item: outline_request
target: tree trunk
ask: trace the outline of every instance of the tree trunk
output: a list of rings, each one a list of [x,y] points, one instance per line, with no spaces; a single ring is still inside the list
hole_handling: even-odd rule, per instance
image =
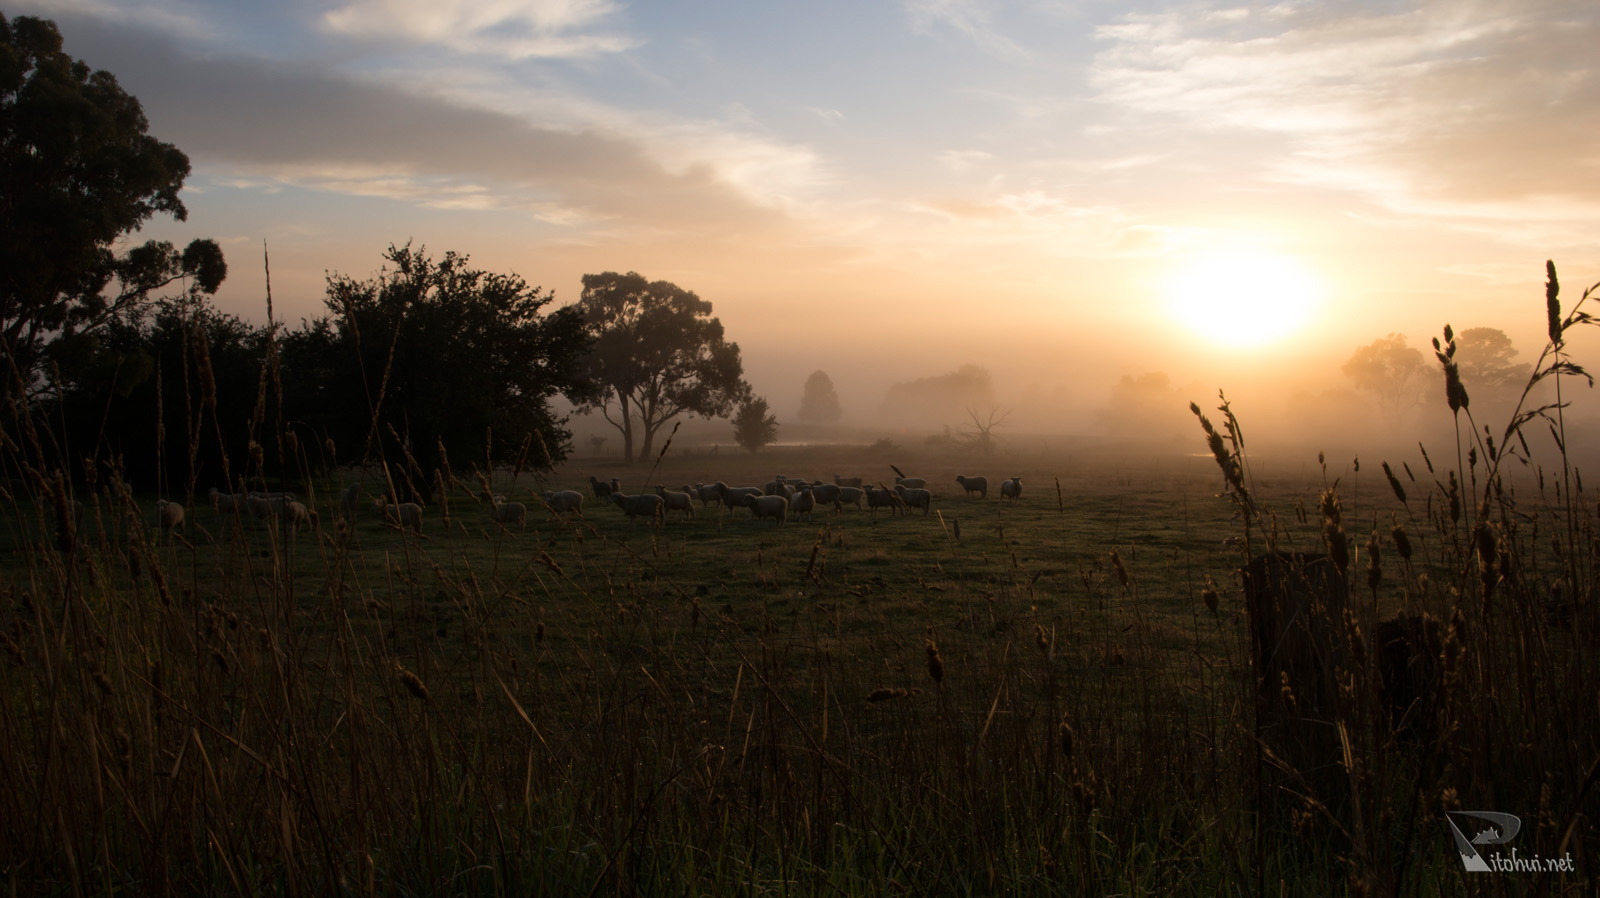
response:
[[[626,464],[630,465],[634,462],[633,435],[631,412],[626,394],[618,393],[621,421],[616,425],[623,435],[624,458]]]

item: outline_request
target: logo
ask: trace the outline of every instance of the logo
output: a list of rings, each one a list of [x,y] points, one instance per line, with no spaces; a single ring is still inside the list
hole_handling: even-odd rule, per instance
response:
[[[1564,859],[1548,859],[1536,857],[1518,857],[1516,849],[1512,847],[1507,854],[1499,851],[1485,853],[1478,849],[1508,844],[1519,833],[1521,826],[1520,818],[1511,814],[1487,811],[1446,811],[1446,818],[1466,871],[1471,872],[1571,872],[1574,868],[1574,862],[1569,852]],[[1474,833],[1469,840],[1467,832]]]

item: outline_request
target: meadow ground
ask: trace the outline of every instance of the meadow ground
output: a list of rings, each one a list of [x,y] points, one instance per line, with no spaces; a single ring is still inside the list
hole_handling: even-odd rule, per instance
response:
[[[344,469],[312,485],[321,531],[292,533],[192,507],[184,534],[157,534],[146,495],[127,504],[113,482],[79,486],[89,508],[67,552],[50,502],[17,501],[6,522],[0,708],[0,883],[24,891],[343,891],[365,893],[1241,894],[1279,883],[1286,894],[1582,892],[1590,883],[1596,710],[1588,612],[1548,598],[1570,567],[1562,534],[1593,534],[1537,481],[1500,532],[1503,586],[1482,586],[1483,545],[1443,472],[1395,460],[1399,492],[1379,470],[1291,458],[1258,460],[1248,510],[1231,498],[1212,456],[1003,452],[994,459],[840,446],[772,449],[756,454],[671,450],[638,464],[578,457],[542,478],[496,470],[491,490],[531,507],[525,529],[492,524],[477,476],[429,502],[421,535],[384,527],[366,508],[353,526],[336,521],[339,486],[360,478],[369,497],[384,487],[381,468]],[[1242,567],[1252,548],[1326,552],[1330,516],[1351,547],[1348,629],[1340,629],[1339,703],[1314,771],[1264,737]],[[931,514],[824,510],[781,527],[708,508],[652,526],[594,501],[587,477],[618,478],[624,488],[859,476],[892,484],[895,466],[930,482]],[[1379,700],[1379,618],[1425,613],[1450,636],[1432,651],[1428,737],[1403,739]],[[1464,875],[1441,812],[1480,807],[1521,814],[1523,855],[1579,858],[1575,873]],[[583,488],[585,515],[558,520],[537,505],[537,493]],[[956,473],[987,475],[988,498],[963,496]],[[999,481],[1022,476],[1021,500],[1000,499]],[[1395,527],[1409,533],[1408,559],[1396,557]],[[1477,467],[1459,478],[1475,496]]]

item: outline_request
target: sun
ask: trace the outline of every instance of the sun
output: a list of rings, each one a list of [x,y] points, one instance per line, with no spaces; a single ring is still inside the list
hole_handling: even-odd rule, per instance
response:
[[[1176,271],[1167,286],[1167,299],[1172,317],[1193,332],[1219,344],[1236,347],[1264,346],[1292,335],[1307,326],[1320,299],[1320,286],[1315,276],[1291,257],[1261,252],[1234,252],[1203,255]]]

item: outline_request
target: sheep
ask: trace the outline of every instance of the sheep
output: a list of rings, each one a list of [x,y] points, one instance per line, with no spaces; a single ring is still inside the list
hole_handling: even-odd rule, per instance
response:
[[[568,512],[576,512],[578,516],[582,518],[583,493],[573,490],[563,490],[561,491],[545,492],[542,497],[552,513],[558,515]]]
[[[504,526],[512,523],[516,524],[519,532],[524,528],[526,519],[526,504],[519,502],[507,502],[504,496],[494,496],[490,509],[491,520]]]
[[[613,502],[626,513],[631,521],[642,515],[651,519],[653,526],[657,519],[661,516],[663,501],[660,496],[646,493],[634,495],[625,495],[619,492],[613,492],[611,497]]]
[[[720,507],[723,500],[714,485],[696,484],[692,487],[684,487],[685,492],[692,492],[702,503],[703,508],[709,507],[710,502],[716,502]]]
[[[986,498],[988,486],[988,480],[985,476],[969,477],[961,475],[956,475],[955,479],[964,489],[968,497],[977,492],[980,498]]]
[[[1014,500],[1019,499],[1022,491],[1022,479],[1019,477],[1015,477],[1001,483],[1001,494],[1002,498],[1008,498]]]
[[[262,499],[271,500],[287,500],[291,501],[297,499],[297,495],[291,491],[250,491],[249,496]]]
[[[416,503],[407,502],[396,505],[388,503],[384,497],[376,497],[371,506],[374,512],[385,525],[405,529],[414,529],[420,533],[423,529],[422,506]]]
[[[601,501],[610,501],[613,491],[612,487],[610,483],[601,481],[593,475],[589,475],[589,480],[594,496]]]
[[[875,518],[877,508],[886,507],[890,509],[892,514],[898,514],[903,507],[903,503],[899,495],[893,490],[868,487],[865,492],[869,510]]]
[[[233,516],[237,512],[249,512],[249,495],[242,493],[223,493],[213,486],[209,491],[209,501],[218,518]]]
[[[810,489],[815,495],[815,499],[818,505],[839,505],[842,488],[836,484],[819,482],[812,485]]]
[[[341,492],[339,498],[339,505],[340,511],[345,520],[353,525],[356,519],[359,508],[361,486],[360,482],[351,482]]]
[[[929,513],[931,506],[931,500],[932,496],[930,490],[909,488],[902,484],[897,484],[895,490],[906,507],[908,514],[910,508],[922,508],[925,516]]]
[[[859,512],[862,508],[862,501],[865,495],[865,490],[859,487],[841,486],[839,492],[839,497],[835,507],[842,511],[843,505],[848,504],[855,506]]]
[[[663,514],[668,511],[678,510],[687,512],[687,517],[693,519],[695,515],[693,507],[693,495],[687,491],[667,491],[663,485],[656,485],[656,493],[663,501]]]
[[[925,478],[909,478],[897,476],[894,483],[898,486],[904,486],[908,489],[919,489],[927,487]]]
[[[790,508],[788,513],[798,520],[801,515],[809,515],[814,512],[817,505],[817,499],[812,487],[808,485],[800,488],[789,500]]]
[[[789,500],[782,496],[774,495],[772,496],[752,496],[749,501],[753,519],[757,520],[767,517],[773,518],[776,526],[784,526],[789,508]]]
[[[835,473],[833,476],[833,483],[838,486],[843,487],[863,488],[864,484],[862,477],[851,477],[847,478]]]
[[[737,507],[749,507],[750,499],[763,495],[761,488],[755,487],[729,487],[721,481],[717,481],[714,485],[724,505],[730,509]]]
[[[175,529],[183,529],[185,521],[185,509],[182,504],[165,500],[157,500],[155,504],[156,517],[162,532],[169,533]]]
[[[316,512],[300,502],[288,498],[288,500],[282,500],[281,510],[295,530],[299,530],[302,524],[308,529],[314,529],[318,524],[318,517]]]

